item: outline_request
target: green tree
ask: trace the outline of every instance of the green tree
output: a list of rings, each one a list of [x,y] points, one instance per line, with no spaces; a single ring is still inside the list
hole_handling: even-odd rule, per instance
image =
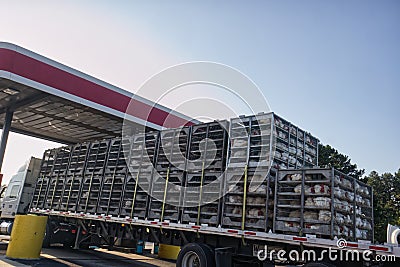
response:
[[[353,164],[348,156],[340,153],[335,149],[329,145],[325,145],[319,144],[318,151],[318,160],[319,166],[324,167],[332,167],[350,176],[360,179],[363,174],[365,173],[365,169],[358,169],[357,164]]]
[[[374,171],[367,176],[363,178],[364,182],[373,187],[374,193],[374,226],[375,240],[381,243],[386,241],[386,230],[388,224],[400,225],[400,168],[399,171],[393,175],[394,174],[389,173],[385,173],[381,175]]]

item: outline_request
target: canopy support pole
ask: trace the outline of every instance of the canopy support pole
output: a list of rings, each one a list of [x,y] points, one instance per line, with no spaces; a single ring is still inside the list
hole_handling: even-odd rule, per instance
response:
[[[10,132],[11,124],[13,116],[13,111],[12,111],[9,109],[6,110],[5,118],[3,126],[1,139],[0,144],[0,173],[1,171],[1,170],[5,153],[9,132]]]

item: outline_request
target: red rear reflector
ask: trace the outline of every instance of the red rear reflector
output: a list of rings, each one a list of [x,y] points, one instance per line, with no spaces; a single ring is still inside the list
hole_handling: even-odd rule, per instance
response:
[[[163,222],[162,225],[167,226],[170,224],[166,222]]]
[[[307,240],[307,238],[303,237],[293,237],[293,240],[296,241],[301,241],[306,242]]]
[[[254,232],[247,232],[249,231],[243,233],[246,235],[253,235],[253,236],[257,234]]]
[[[227,230],[228,233],[232,233],[236,234],[239,232],[236,230]]]
[[[125,219],[129,222],[131,222],[133,220],[131,219]]]
[[[85,235],[88,233],[86,231],[82,231],[82,234]]]
[[[369,249],[373,250],[382,251],[388,251],[389,249],[388,247],[376,246],[369,246]]]
[[[191,227],[194,229],[200,229],[202,227],[200,226],[195,226],[195,225]]]
[[[74,229],[72,229],[71,232],[72,234],[76,234],[76,230]]]
[[[354,243],[347,243],[346,245],[347,247],[358,248],[358,244]]]
[[[151,222],[151,224],[155,225],[159,223],[157,222]]]

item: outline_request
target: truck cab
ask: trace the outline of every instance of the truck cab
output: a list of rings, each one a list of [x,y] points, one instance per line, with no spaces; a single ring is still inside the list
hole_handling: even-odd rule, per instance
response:
[[[39,175],[41,159],[36,158],[32,157],[22,166],[21,166],[15,175],[13,175],[7,187],[1,192],[4,194],[0,200],[1,212],[0,218],[2,222],[2,229],[7,223],[8,227],[14,221],[15,215],[20,214],[26,214],[28,210],[31,199],[34,192],[36,181]]]

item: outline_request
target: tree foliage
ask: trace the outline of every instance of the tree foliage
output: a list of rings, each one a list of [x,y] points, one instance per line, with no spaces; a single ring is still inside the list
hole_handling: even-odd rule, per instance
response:
[[[329,145],[325,145],[319,144],[318,156],[318,160],[319,166],[324,167],[332,167],[350,176],[360,179],[365,172],[364,168],[359,170],[357,164],[351,163],[351,159],[346,155],[340,153],[335,149]]]
[[[375,240],[381,243],[386,241],[386,230],[388,224],[396,225],[400,225],[400,168],[397,173],[393,174],[389,173],[385,173],[381,175],[374,171],[367,176],[365,176],[362,180],[372,187],[374,191],[374,224]]]

